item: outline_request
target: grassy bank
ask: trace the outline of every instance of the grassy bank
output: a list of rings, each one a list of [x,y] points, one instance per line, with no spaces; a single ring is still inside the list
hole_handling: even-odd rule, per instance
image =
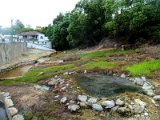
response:
[[[133,65],[125,66],[122,68],[123,70],[128,71],[131,76],[136,76],[147,75],[151,75],[152,73],[153,72],[157,70],[160,70],[160,59],[156,60],[146,61],[144,61]]]

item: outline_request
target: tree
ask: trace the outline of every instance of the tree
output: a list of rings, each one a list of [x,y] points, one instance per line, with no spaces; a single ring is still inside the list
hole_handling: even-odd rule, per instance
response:
[[[104,36],[105,37],[123,38],[121,42],[132,44],[139,42],[143,39],[147,40],[152,37],[160,38],[160,4],[159,0],[80,0],[76,5],[74,9],[69,13],[64,14],[60,14],[53,20],[53,24],[49,25],[42,30],[51,40],[53,45],[56,49],[61,50],[83,46],[90,46],[98,44]]]
[[[64,50],[69,48],[69,44],[67,40],[67,38],[68,34],[67,29],[69,25],[69,13],[67,13],[64,15],[60,13],[57,17],[57,18],[53,20],[53,25],[49,25],[49,26],[43,29],[43,32],[48,36],[52,43],[52,45],[55,49],[60,50]]]
[[[82,3],[78,3],[73,11],[71,12],[70,17],[70,23],[67,29],[68,33],[67,39],[71,48],[76,48],[74,47],[80,46],[86,44],[87,44],[87,40],[86,27],[86,17],[84,13],[82,12],[84,12],[82,7],[81,4]]]
[[[25,27],[23,23],[19,20],[16,20],[16,21],[12,28],[13,28],[13,34],[17,34],[23,31],[21,30],[25,28]]]

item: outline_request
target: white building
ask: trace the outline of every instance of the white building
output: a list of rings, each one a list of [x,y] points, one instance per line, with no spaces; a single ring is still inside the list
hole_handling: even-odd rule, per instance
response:
[[[31,48],[35,48],[36,46],[36,49],[39,45],[39,48],[43,48],[41,47],[51,49],[52,47],[51,43],[48,38],[49,37],[47,37],[43,34],[36,31],[31,31],[29,32],[24,32],[18,35],[17,36],[17,40],[16,38],[15,42],[27,42],[27,46]]]
[[[0,34],[0,43],[8,43],[12,41],[10,40],[12,36],[10,35],[6,35]]]

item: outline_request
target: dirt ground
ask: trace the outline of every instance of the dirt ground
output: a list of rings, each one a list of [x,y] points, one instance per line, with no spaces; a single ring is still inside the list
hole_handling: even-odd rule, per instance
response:
[[[116,114],[112,115],[115,117],[111,118],[107,111],[105,112],[100,113],[93,111],[89,109],[82,110],[77,113],[70,113],[65,106],[60,104],[55,97],[57,95],[63,96],[64,94],[69,96],[71,98],[75,98],[78,93],[82,93],[76,88],[78,87],[74,81],[70,80],[69,79],[70,88],[71,89],[65,92],[54,92],[54,88],[51,88],[49,92],[39,91],[41,90],[36,90],[33,86],[33,84],[28,85],[16,86],[0,86],[0,91],[7,92],[9,92],[12,98],[15,105],[22,114],[24,114],[31,111],[36,114],[37,113],[39,113],[44,116],[47,116],[53,119],[62,120],[113,120],[118,120],[116,119],[123,120],[128,120],[128,118],[125,118],[120,116]],[[112,72],[116,72],[118,74],[124,73],[120,69],[121,66],[128,64],[133,64],[139,62],[139,61],[156,59],[160,58],[159,46],[145,46],[140,49],[136,50],[131,54],[123,55],[111,55],[107,57],[108,59],[117,63],[118,63],[118,67],[115,68],[111,70]],[[46,60],[51,62],[57,60],[64,60],[65,62],[69,62],[78,59],[79,54],[83,52],[88,52],[95,51],[95,49],[90,49],[88,50],[78,51],[65,54],[55,55],[55,57],[53,56]],[[151,120],[159,120],[160,116],[160,107],[154,107],[152,103],[148,102],[149,104],[147,109],[149,110]],[[155,92],[156,94],[160,94],[160,71],[156,71],[156,76],[152,76],[152,77],[147,79],[155,86]],[[43,61],[34,68],[42,66],[44,67],[52,65],[53,64],[45,64],[43,63],[47,61]],[[139,97],[147,101],[149,100],[140,95],[134,94],[134,95]],[[97,70],[98,71],[90,71],[92,72],[101,73],[106,71],[101,71]],[[46,84],[47,83],[43,80],[38,83],[42,84]],[[104,50],[104,48],[102,49],[98,48],[98,50]],[[134,117],[133,120],[137,120]],[[110,72],[109,70],[105,72]],[[128,95],[133,97],[132,95]]]

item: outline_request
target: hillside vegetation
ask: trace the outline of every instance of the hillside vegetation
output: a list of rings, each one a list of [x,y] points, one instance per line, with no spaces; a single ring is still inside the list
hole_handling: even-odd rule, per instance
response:
[[[128,44],[143,43],[149,42],[150,43],[157,43],[160,36],[160,0],[80,0],[72,11],[64,14],[60,13],[53,21],[53,23],[44,28],[43,27],[43,32],[47,35],[52,42],[53,46],[56,50],[62,50],[79,47],[79,46],[83,47],[95,45],[101,41],[104,37],[108,37],[119,40],[119,42]]]

